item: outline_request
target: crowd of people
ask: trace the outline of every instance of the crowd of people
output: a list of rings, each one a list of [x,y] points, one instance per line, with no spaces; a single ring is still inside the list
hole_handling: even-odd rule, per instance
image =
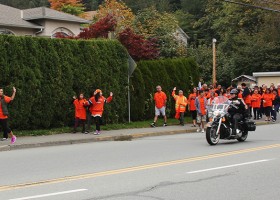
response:
[[[175,101],[175,107],[176,113],[175,118],[179,120],[179,125],[184,125],[184,117],[187,110],[189,111],[192,118],[192,127],[198,127],[197,132],[204,132],[205,125],[211,117],[209,114],[214,99],[218,96],[224,96],[230,99],[234,96],[243,102],[246,107],[246,112],[249,117],[253,117],[254,120],[258,120],[265,116],[265,121],[269,121],[276,122],[280,104],[280,82],[276,87],[273,83],[269,86],[265,85],[259,86],[255,86],[251,88],[247,87],[245,83],[242,83],[239,87],[232,86],[225,89],[225,88],[220,85],[216,87],[210,86],[206,84],[200,85],[192,89],[191,93],[186,97],[181,89],[176,95],[177,88],[175,86],[172,92],[172,96]],[[94,120],[96,127],[95,135],[100,135],[101,132],[102,118],[105,103],[110,103],[113,99],[113,93],[111,92],[109,97],[105,98],[101,90],[97,89],[88,100],[85,98],[83,93],[80,93],[78,97],[74,96],[72,102],[75,108],[75,123],[73,132],[76,133],[79,125],[82,125],[82,132],[86,134],[90,132],[90,128],[93,120]],[[0,88],[0,124],[4,132],[3,140],[7,140],[10,134],[12,144],[16,141],[16,137],[13,133],[8,124],[9,115],[7,105],[14,100],[16,93],[16,88],[13,88],[13,93],[11,97],[5,96],[4,93],[3,88]],[[166,105],[168,100],[167,96],[162,90],[161,86],[156,87],[157,92],[154,94],[155,108],[155,117],[151,126],[156,127],[157,120],[161,114],[164,118],[164,122],[163,126],[167,126]]]
[[[220,96],[224,96],[231,100],[232,96],[232,91],[236,91],[238,99],[242,100],[246,107],[246,111],[245,111],[249,118],[253,117],[254,120],[258,120],[263,118],[265,115],[265,121],[270,121],[275,122],[277,119],[277,115],[279,111],[280,103],[280,82],[276,87],[273,83],[268,87],[267,85],[257,86],[250,88],[244,83],[239,86],[232,86],[225,88],[220,85],[214,87],[211,85],[204,84],[194,88],[188,96],[189,97],[184,96],[183,91],[180,89],[178,95],[176,95],[176,86],[173,90],[172,95],[175,101],[175,107],[176,113],[175,118],[179,120],[179,125],[184,125],[184,115],[187,109],[190,113],[192,118],[192,127],[198,127],[197,132],[204,132],[205,124],[211,119],[210,112],[211,108],[214,98]],[[155,106],[155,116],[154,120],[151,124],[152,127],[156,127],[157,120],[160,115],[164,115],[164,126],[167,126],[166,108],[167,98],[166,94],[162,90],[161,86],[156,86],[157,91],[154,96]]]

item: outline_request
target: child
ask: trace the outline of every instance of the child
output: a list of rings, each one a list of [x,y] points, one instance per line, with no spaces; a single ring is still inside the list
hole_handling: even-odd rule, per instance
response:
[[[197,117],[197,124],[199,125],[199,129],[198,127],[197,132],[201,132],[204,133],[204,123],[206,123],[207,106],[207,100],[204,95],[204,91],[202,90],[199,91],[199,96],[196,98],[195,103],[198,116]]]
[[[91,106],[90,108],[91,116],[93,117],[96,124],[96,133],[95,131],[94,135],[100,135],[100,129],[102,118],[103,113],[104,109],[104,105],[105,103],[109,103],[112,101],[113,97],[113,93],[111,92],[110,91],[110,95],[106,100],[106,98],[102,96],[102,91],[99,89],[98,89],[94,92],[94,96],[89,99],[90,100],[86,102],[86,105],[90,105]]]
[[[73,133],[75,133],[77,132],[77,128],[81,122],[82,126],[82,133],[85,133],[85,129],[86,115],[86,108],[85,106],[86,100],[83,93],[80,93],[78,100],[75,95],[73,98],[73,103],[75,107],[75,123]]]
[[[254,120],[256,120],[260,119],[260,113],[261,99],[261,95],[259,93],[258,89],[256,89],[255,88],[254,93],[251,98],[251,103],[253,110],[254,116]]]
[[[188,105],[187,98],[183,95],[183,91],[181,90],[179,90],[179,95],[175,95],[176,87],[174,87],[172,94],[173,97],[176,102],[175,105],[176,114],[175,118],[180,120],[180,125],[184,126],[184,112],[185,114],[187,103]]]

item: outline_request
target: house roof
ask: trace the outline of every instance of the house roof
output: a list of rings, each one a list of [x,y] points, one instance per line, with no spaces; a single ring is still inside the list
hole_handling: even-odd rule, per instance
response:
[[[73,15],[57,11],[49,8],[43,7],[37,7],[39,8],[35,8],[23,10],[23,18],[24,20],[28,20],[45,19],[50,19],[57,20],[74,22],[84,24],[90,23],[90,21]]]
[[[280,71],[278,72],[257,72],[253,73],[253,76],[256,77],[271,77],[280,76]]]
[[[243,78],[243,77],[255,82],[256,82],[256,78],[252,76],[246,75],[242,75],[232,80],[232,82],[237,81],[241,78]]]
[[[0,25],[12,27],[20,27],[38,29],[43,28],[43,27],[34,23],[29,22],[22,19],[22,11],[18,9],[4,5],[0,4]]]
[[[182,34],[185,38],[190,39],[190,38],[184,30],[180,27],[179,28],[178,26],[177,31]]]

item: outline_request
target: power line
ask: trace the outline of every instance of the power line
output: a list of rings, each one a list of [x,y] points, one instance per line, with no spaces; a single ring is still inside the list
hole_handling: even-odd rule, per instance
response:
[[[237,2],[229,0],[223,0],[226,2],[235,4],[245,6],[259,9],[266,10],[274,12],[276,12],[280,13],[280,10],[276,10],[271,8],[266,7],[258,6],[253,5],[240,2]]]
[[[268,0],[258,0],[259,3],[264,3],[271,4],[280,5],[280,3]]]

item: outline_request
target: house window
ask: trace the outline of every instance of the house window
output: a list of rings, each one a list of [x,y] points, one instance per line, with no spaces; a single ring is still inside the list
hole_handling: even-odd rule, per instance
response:
[[[13,32],[7,29],[0,29],[0,35],[15,35]]]
[[[65,37],[74,36],[73,32],[66,28],[61,27],[56,29],[55,29],[52,34],[52,38],[61,38]]]
[[[57,32],[53,34],[52,37],[53,38],[59,38],[68,37],[70,36],[66,33],[62,32]]]

